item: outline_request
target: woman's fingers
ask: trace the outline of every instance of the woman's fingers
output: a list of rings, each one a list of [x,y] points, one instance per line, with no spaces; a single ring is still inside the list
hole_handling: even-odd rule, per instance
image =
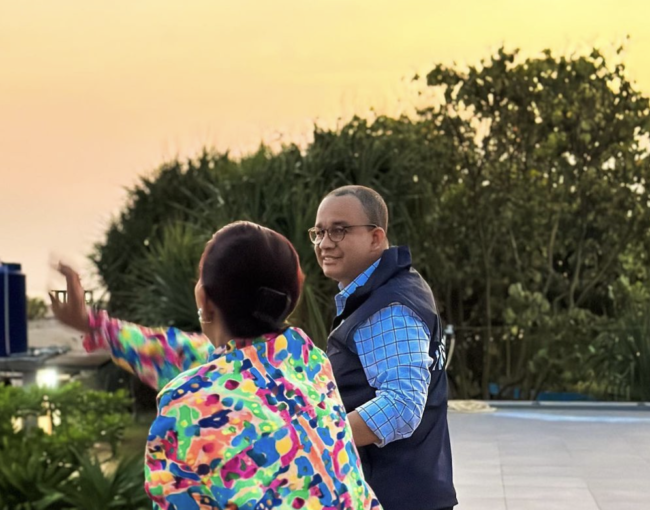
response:
[[[51,303],[51,307],[54,314],[57,315],[60,309],[61,303],[58,299],[53,292],[48,292],[48,295],[50,299]]]
[[[59,263],[58,270],[66,279],[66,283],[68,296],[68,302],[73,306],[82,306],[85,304],[84,295],[84,290],[81,284],[79,274],[66,264]]]
[[[81,286],[80,281],[79,275],[69,266],[60,262],[58,266],[58,270],[66,279],[67,287],[69,291],[76,286]]]
[[[52,311],[59,321],[78,330],[86,332],[89,331],[88,322],[88,316],[84,296],[84,290],[81,284],[78,273],[69,266],[60,262],[55,268],[66,278],[67,294],[66,302],[62,302],[54,292],[50,292],[49,295],[52,305]]]

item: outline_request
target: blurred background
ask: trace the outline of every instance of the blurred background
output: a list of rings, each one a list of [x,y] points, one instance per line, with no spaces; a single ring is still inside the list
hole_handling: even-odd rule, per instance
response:
[[[193,295],[197,263],[206,240],[221,226],[239,218],[256,221],[284,233],[296,246],[307,277],[302,302],[291,319],[324,347],[334,310],[335,285],[322,277],[307,235],[322,195],[340,185],[355,183],[377,188],[390,205],[390,241],[411,246],[415,266],[433,287],[444,323],[452,409],[476,413],[450,415],[461,509],[583,508],[605,510],[649,508],[650,447],[646,434],[650,381],[650,67],[650,2],[638,0],[468,0],[450,3],[436,0],[221,1],[119,0],[108,2],[69,0],[0,1],[0,389],[0,510],[140,509],[150,507],[142,488],[142,451],[155,407],[155,393],[112,364],[108,353],[85,354],[79,335],[54,322],[44,297],[65,284],[50,270],[51,261],[66,260],[81,272],[89,303],[106,308],[113,316],[144,324],[199,330]]]

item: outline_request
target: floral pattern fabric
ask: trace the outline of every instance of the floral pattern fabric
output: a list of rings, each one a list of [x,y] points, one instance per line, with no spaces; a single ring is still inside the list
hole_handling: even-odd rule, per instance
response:
[[[381,509],[377,499],[363,477],[359,459],[329,362],[323,352],[298,328],[288,328],[281,334],[266,335],[256,339],[233,340],[217,349],[201,334],[187,334],[172,328],[151,329],[112,319],[103,312],[91,313],[92,333],[83,341],[87,351],[108,347],[117,363],[135,373],[154,388],[162,388],[158,396],[158,414],[151,427],[146,450],[146,488],[156,509],[175,510],[210,509]]]

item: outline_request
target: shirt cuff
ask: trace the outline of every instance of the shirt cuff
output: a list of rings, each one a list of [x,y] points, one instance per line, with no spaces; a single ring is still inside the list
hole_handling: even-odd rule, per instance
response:
[[[84,335],[83,342],[83,346],[86,352],[92,352],[103,349],[108,349],[111,348],[104,332],[105,326],[109,315],[104,311],[99,311],[95,310],[91,307],[87,307],[87,310],[90,332]]]
[[[391,442],[392,438],[386,436],[386,429],[392,427],[388,420],[389,418],[375,398],[358,407],[356,410],[360,416],[372,432],[378,437],[380,441],[373,444],[379,447],[383,447],[390,442]]]

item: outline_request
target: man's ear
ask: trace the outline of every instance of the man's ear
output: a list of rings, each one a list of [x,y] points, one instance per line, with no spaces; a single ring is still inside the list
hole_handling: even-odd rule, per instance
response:
[[[379,250],[383,251],[387,246],[388,242],[387,237],[385,232],[382,227],[378,227],[373,230],[372,235],[372,245],[373,249]]]

